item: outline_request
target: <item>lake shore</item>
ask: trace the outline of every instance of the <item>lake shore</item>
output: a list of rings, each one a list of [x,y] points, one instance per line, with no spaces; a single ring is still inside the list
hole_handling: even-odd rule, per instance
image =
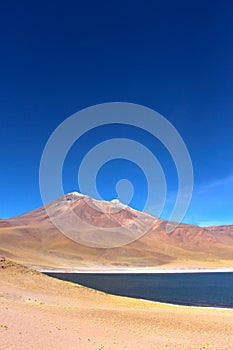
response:
[[[198,307],[186,307],[115,296],[52,278],[18,264],[6,262],[5,267],[0,269],[0,315],[1,323],[0,327],[1,345],[1,350],[34,350],[55,348],[59,350],[74,350],[78,349],[87,350],[103,350],[107,349],[124,350],[144,349],[149,350],[180,349],[230,349],[233,342],[233,310]]]
[[[98,273],[102,274],[106,273],[107,274],[119,274],[117,273],[124,274],[140,274],[140,273],[144,274],[149,273],[149,274],[158,273],[158,274],[165,273],[172,273],[170,274],[179,273],[209,273],[214,272],[212,273],[225,272],[233,272],[233,267],[231,268],[175,268],[121,268],[116,269],[106,268],[102,268],[104,267],[94,269],[92,268],[55,268],[51,268],[31,267],[43,273],[47,273],[51,272],[58,273],[77,273],[84,274],[88,273],[93,274],[98,274]]]

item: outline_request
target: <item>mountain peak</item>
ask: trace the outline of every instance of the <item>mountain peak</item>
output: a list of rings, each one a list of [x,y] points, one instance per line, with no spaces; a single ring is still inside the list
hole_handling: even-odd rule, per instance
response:
[[[70,192],[65,195],[65,199],[72,200],[85,198],[89,198],[95,203],[101,203],[112,204],[117,207],[121,207],[122,209],[124,208],[128,208],[128,206],[120,201],[119,199],[113,199],[110,201],[105,200],[101,199],[95,199],[87,195],[85,195],[79,192],[75,191],[71,192]]]
[[[72,191],[74,192],[67,193],[66,195],[71,196],[82,197],[87,196],[83,194],[76,191]]]

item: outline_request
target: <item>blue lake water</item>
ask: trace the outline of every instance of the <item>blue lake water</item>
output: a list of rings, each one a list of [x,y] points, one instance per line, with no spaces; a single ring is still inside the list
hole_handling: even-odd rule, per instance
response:
[[[111,274],[107,273],[89,274],[65,273],[45,273],[48,275],[63,280],[69,281],[112,294],[156,301],[182,305],[203,306],[221,307],[228,308],[233,308],[233,273],[217,272],[219,273],[160,273],[153,274],[149,273],[145,274],[130,273],[124,274],[117,273]]]

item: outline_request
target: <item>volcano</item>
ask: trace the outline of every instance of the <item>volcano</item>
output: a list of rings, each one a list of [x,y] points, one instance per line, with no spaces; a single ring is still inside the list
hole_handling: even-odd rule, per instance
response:
[[[161,220],[148,213],[137,211],[115,200],[110,202],[97,200],[75,192],[67,194],[40,208],[20,216],[13,218],[0,220],[0,255],[43,271],[121,271],[135,268],[142,271],[167,269],[213,269],[218,268],[233,269],[233,225],[218,226],[203,228],[198,226],[186,224],[180,224],[169,234],[166,229],[168,221]],[[65,235],[60,228],[65,228]]]

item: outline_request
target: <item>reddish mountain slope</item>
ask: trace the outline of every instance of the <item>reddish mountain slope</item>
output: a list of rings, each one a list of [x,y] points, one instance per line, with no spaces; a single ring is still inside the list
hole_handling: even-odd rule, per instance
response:
[[[112,202],[97,201],[89,197],[74,193],[70,193],[54,201],[46,206],[47,210],[43,207],[18,217],[6,220],[0,220],[0,254],[24,263],[46,269],[53,268],[112,267],[154,267],[163,265],[170,268],[177,267],[190,268],[213,267],[233,267],[233,225],[205,228],[192,225],[181,224],[171,233],[166,232],[167,221],[159,220],[147,213],[140,213],[116,201]],[[54,226],[46,211],[59,223],[64,225],[68,233],[68,237],[61,233],[58,228]],[[121,242],[132,242],[122,246]],[[111,245],[116,247],[109,249]]]

